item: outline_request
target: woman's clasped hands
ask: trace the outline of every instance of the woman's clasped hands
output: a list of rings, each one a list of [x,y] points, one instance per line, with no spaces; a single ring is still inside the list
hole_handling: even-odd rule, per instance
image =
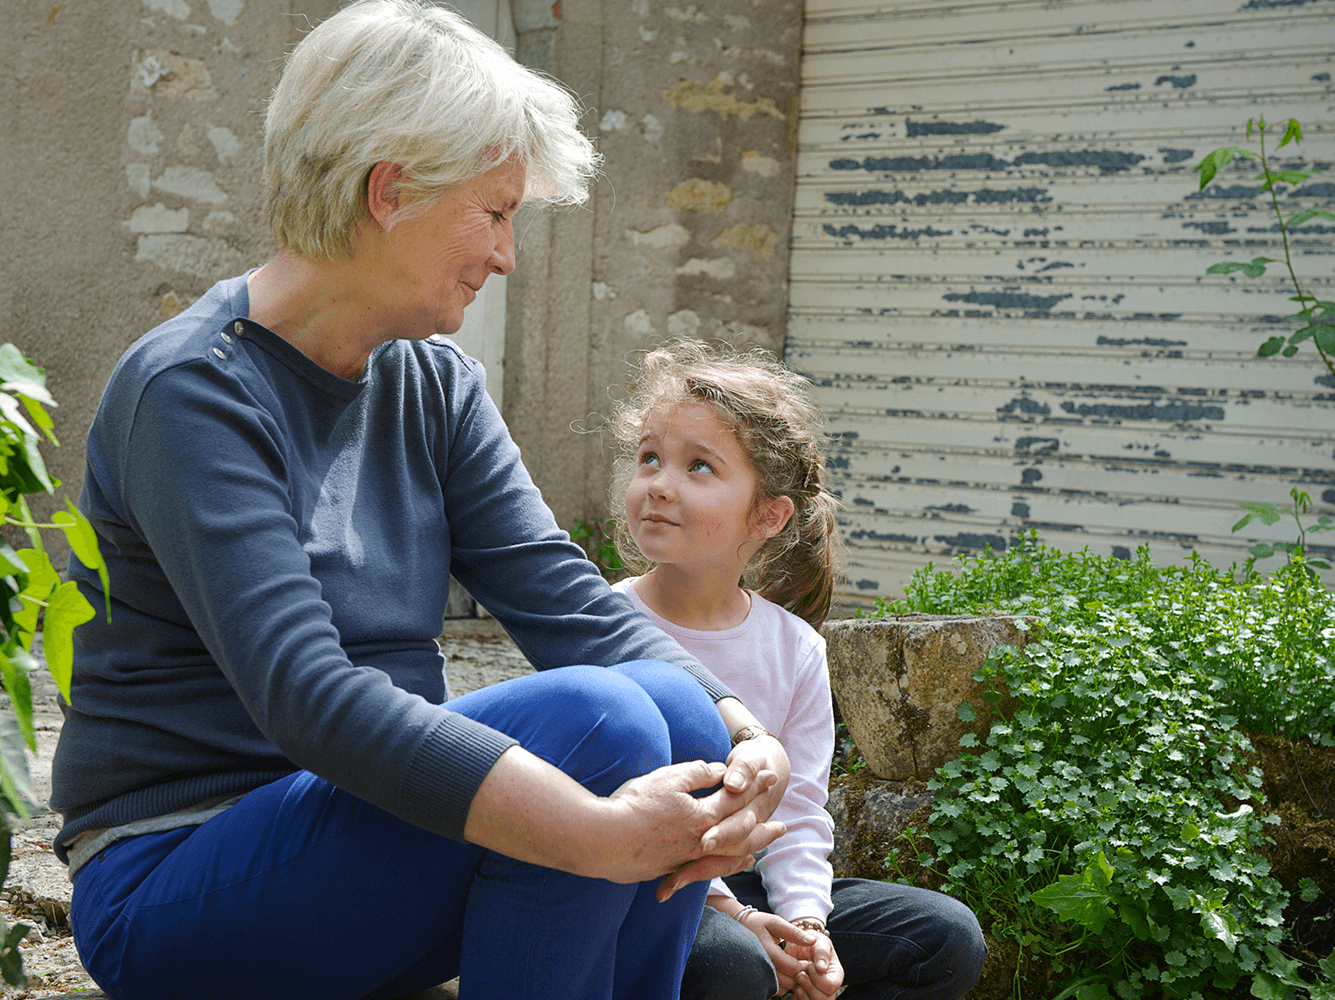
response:
[[[666,766],[621,785],[607,800],[615,817],[614,828],[620,830],[607,861],[626,870],[605,876],[617,881],[636,881],[666,873],[656,893],[661,902],[689,883],[736,873],[754,863],[754,853],[782,835],[786,828],[781,822],[768,820],[786,785],[787,758],[779,747],[780,761],[771,762],[762,754],[733,752],[728,763],[696,761]],[[708,789],[710,794],[697,797],[691,793]]]

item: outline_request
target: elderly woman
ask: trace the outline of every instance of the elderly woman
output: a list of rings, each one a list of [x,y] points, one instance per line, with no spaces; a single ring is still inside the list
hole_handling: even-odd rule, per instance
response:
[[[82,506],[98,530],[109,567],[112,614],[77,631],[73,695],[56,755],[52,804],[65,818],[55,848],[71,867],[74,935],[87,971],[112,998],[347,998],[404,996],[460,975],[465,997],[674,998],[710,877],[736,872],[783,828],[767,820],[788,778],[787,756],[737,699],[607,586],[553,521],[484,389],[482,368],[435,334],[453,332],[486,279],[514,268],[512,217],[525,197],[578,203],[597,163],[570,99],[449,12],[409,0],[371,0],[346,8],[312,31],[293,53],[266,118],[266,197],[280,253],[257,271],[218,283],[190,309],[138,340],[115,369],[89,436]],[[436,644],[452,572],[505,626],[540,672],[449,701]],[[82,590],[100,607],[99,579],[75,568]],[[390,926],[356,923],[369,910]]]

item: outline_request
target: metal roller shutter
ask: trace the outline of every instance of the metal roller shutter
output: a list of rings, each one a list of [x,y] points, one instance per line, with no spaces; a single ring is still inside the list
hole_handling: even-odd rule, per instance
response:
[[[1257,280],[1203,274],[1212,262],[1277,256],[1278,227],[1250,162],[1227,169],[1201,196],[1194,167],[1211,148],[1241,142],[1248,117],[1302,121],[1305,140],[1281,154],[1285,166],[1331,167],[1335,4],[1329,0],[958,0],[954,3],[807,0],[786,359],[817,382],[835,440],[829,455],[850,553],[848,599],[896,595],[917,567],[990,544],[1001,550],[1032,525],[1061,548],[1126,556],[1148,542],[1160,562],[1177,562],[1194,547],[1220,566],[1243,560],[1255,539],[1292,540],[1291,524],[1233,537],[1239,501],[1286,501],[1292,484],[1306,489],[1323,513],[1335,513],[1335,382],[1309,343],[1293,359],[1257,359],[1256,348],[1270,334],[1295,330],[1282,267]],[[1296,230],[1294,266],[1322,299],[1334,298],[1335,225],[1318,219]],[[1334,171],[1279,195],[1285,213],[1335,204]]]

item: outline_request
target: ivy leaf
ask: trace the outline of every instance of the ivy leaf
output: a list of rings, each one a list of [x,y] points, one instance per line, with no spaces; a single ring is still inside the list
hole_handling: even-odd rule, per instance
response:
[[[968,702],[963,702],[957,709],[957,718],[962,721],[969,722],[976,720],[976,713]]]
[[[1267,973],[1261,972],[1254,977],[1250,991],[1252,996],[1264,1000],[1288,1000],[1293,994],[1293,990],[1281,980]]]
[[[1238,505],[1250,512],[1234,525],[1232,531],[1235,532],[1248,524],[1253,520],[1258,518],[1268,525],[1273,525],[1279,522],[1281,515],[1276,504],[1271,502],[1243,502]]]
[[[1123,904],[1118,909],[1123,922],[1128,926],[1139,940],[1147,942],[1150,938],[1150,931],[1148,914],[1133,906]]]
[[[30,807],[35,807],[36,799],[28,767],[23,738],[14,719],[7,716],[0,716],[0,796],[9,810],[24,818],[30,814]]]
[[[106,613],[109,621],[111,616],[110,601],[110,588],[107,567],[99,549],[95,530],[87,519],[67,496],[66,501],[68,512],[56,512],[51,520],[61,527],[76,557],[88,568],[97,571],[106,602]]]
[[[11,343],[0,344],[0,390],[20,394],[45,404],[55,406],[55,402],[45,386],[45,373],[39,368],[25,358],[20,350]]]
[[[1218,170],[1232,162],[1235,157],[1240,156],[1248,158],[1255,158],[1256,153],[1236,146],[1230,146],[1217,149],[1208,154],[1195,169],[1201,174],[1200,191],[1204,188],[1216,174]]]
[[[1209,907],[1201,911],[1202,925],[1208,934],[1224,943],[1230,952],[1234,951],[1238,942],[1238,934],[1242,931],[1236,920],[1231,914],[1223,910]]]
[[[20,645],[8,653],[0,648],[0,676],[3,680],[5,690],[8,694],[18,731],[23,740],[32,751],[36,752],[35,732],[33,720],[31,688],[29,675],[36,667],[36,661]]]
[[[1327,354],[1335,353],[1335,325],[1322,323],[1318,325],[1313,334],[1314,344]]]
[[[6,983],[20,987],[26,987],[28,982],[22,967],[22,954],[18,946],[32,928],[27,925],[19,923],[8,930],[0,947],[0,974]]]
[[[1077,875],[1060,876],[1056,882],[1033,893],[1031,899],[1056,913],[1059,919],[1076,923],[1089,928],[1096,934],[1101,933],[1107,923],[1114,916],[1108,891],[1113,871],[1100,850],[1083,872]]]
[[[1319,217],[1325,219],[1335,221],[1335,214],[1327,211],[1315,208],[1309,208],[1292,216],[1285,224],[1285,228],[1292,229],[1315,217]]]
[[[33,549],[24,549],[17,554],[26,566],[28,581],[21,594],[23,607],[14,614],[15,625],[30,637],[36,632],[38,618],[41,608],[51,593],[61,582],[51,563],[49,556],[44,552]],[[30,647],[30,642],[25,641],[24,645]]]
[[[95,617],[95,611],[85,598],[80,594],[74,581],[67,581],[54,591],[48,603],[45,620],[44,645],[48,667],[67,703],[71,700],[70,685],[72,677],[72,635],[74,628]]]
[[[1270,190],[1274,184],[1281,182],[1296,186],[1309,176],[1309,171],[1285,170],[1276,172],[1267,171],[1255,176],[1252,180],[1264,180],[1261,191]]]
[[[1259,277],[1265,274],[1265,265],[1276,261],[1270,258],[1258,257],[1248,263],[1233,261],[1223,262],[1213,265],[1207,269],[1206,273],[1219,274],[1227,274],[1241,270],[1247,277]]]
[[[1269,339],[1260,346],[1257,352],[1258,356],[1265,357],[1272,356],[1280,351],[1286,344],[1285,338],[1276,336]]]

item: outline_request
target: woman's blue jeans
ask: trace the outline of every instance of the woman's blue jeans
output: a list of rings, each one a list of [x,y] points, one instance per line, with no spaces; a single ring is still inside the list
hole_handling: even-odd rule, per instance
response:
[[[424,831],[303,771],[248,793],[239,803],[201,825],[117,841],[79,870],[75,881],[70,921],[80,956],[99,987],[116,1000],[265,1000],[348,1000],[405,996],[461,976],[461,999],[675,1000],[685,959],[698,923],[707,883],[696,883],[661,904],[655,900],[656,881],[624,886],[532,865]],[[641,660],[614,668],[566,667],[513,680],[454,699],[448,707],[504,732],[599,795],[669,762],[726,759],[730,740],[716,708],[700,684],[676,666]]]
[[[845,1000],[957,1000],[969,992],[979,978],[987,950],[978,921],[972,911],[949,896],[899,884],[858,879],[834,879],[833,908],[827,923],[832,942],[845,971]],[[689,957],[680,995],[681,1000],[768,1000],[778,989],[774,968],[755,935],[733,919],[706,907]],[[760,876],[752,870],[725,879],[740,902],[771,913]]]

